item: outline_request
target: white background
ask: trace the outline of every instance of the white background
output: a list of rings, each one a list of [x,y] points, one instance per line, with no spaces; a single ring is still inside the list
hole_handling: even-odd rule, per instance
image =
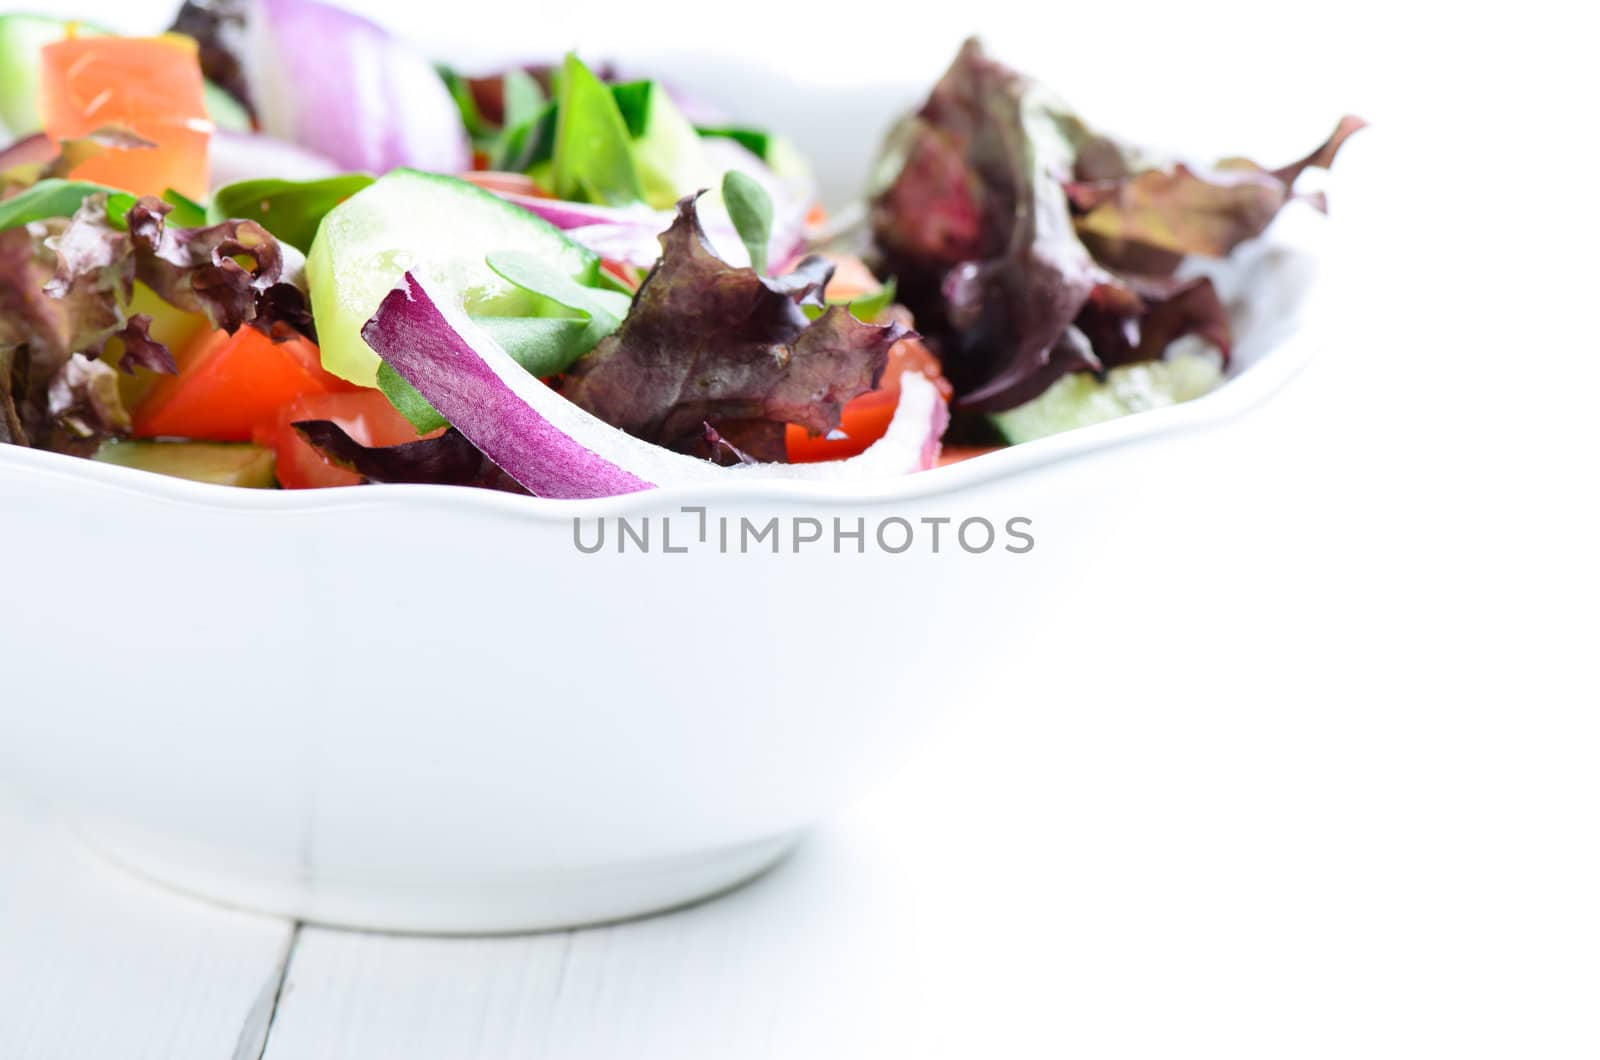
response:
[[[906,771],[753,890],[691,914],[590,937],[564,999],[527,1001],[542,949],[517,943],[401,943],[326,932],[302,936],[268,1060],[309,1056],[796,1057],[1592,1057],[1600,1054],[1600,726],[1597,722],[1597,349],[1594,37],[1547,5],[1212,2],[1032,4],[516,3],[470,0],[424,5],[352,2],[444,54],[590,53],[730,56],[795,86],[793,124],[815,152],[848,151],[878,114],[850,110],[852,98],[910,98],[969,32],[1056,85],[1094,122],[1176,148],[1285,160],[1312,145],[1348,110],[1375,123],[1350,145],[1332,185],[1336,254],[1321,358],[1269,406],[1205,444],[1210,520],[1153,536],[1148,562],[1103,574],[1127,602],[1066,623],[1058,681],[1027,700],[967,705]],[[115,999],[172,947],[86,941],[65,930],[74,917],[5,904],[47,895],[15,854],[0,864],[0,1056],[178,1056],[180,1049],[117,1050],[109,1024],[131,1018]],[[72,10],[131,29],[159,25],[165,5],[85,0]],[[157,906],[121,898],[96,931],[110,935]],[[64,858],[28,825],[13,824],[17,850]],[[708,60],[691,79],[715,87],[720,67]],[[241,955],[266,961],[275,935]]]

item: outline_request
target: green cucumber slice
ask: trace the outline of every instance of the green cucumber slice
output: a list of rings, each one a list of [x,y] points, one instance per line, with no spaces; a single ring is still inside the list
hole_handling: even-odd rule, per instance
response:
[[[599,259],[539,217],[463,180],[403,168],[391,172],[330,211],[322,220],[307,259],[307,274],[324,367],[334,374],[363,386],[376,386],[380,359],[361,338],[361,329],[406,271],[419,270],[439,289],[458,293],[467,312],[474,317],[526,317],[547,315],[547,301],[499,277],[485,262],[490,253],[510,251],[534,254],[580,284],[598,283]]]
[[[273,450],[250,444],[168,441],[111,441],[103,444],[94,455],[94,460],[199,482],[253,488],[273,488],[276,484],[274,474],[275,460]]]
[[[992,422],[1009,444],[1017,444],[1146,410],[1180,403],[1204,395],[1223,381],[1220,359],[1213,353],[1179,353],[1166,360],[1122,366],[1109,371],[1104,382],[1087,373],[1073,373],[1061,378],[1035,399],[1016,408],[990,415]]]

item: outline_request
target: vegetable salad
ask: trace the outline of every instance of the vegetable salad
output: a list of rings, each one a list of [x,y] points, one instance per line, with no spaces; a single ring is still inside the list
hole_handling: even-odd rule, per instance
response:
[[[803,158],[778,132],[731,122],[706,103],[573,55],[481,76],[438,67],[373,23],[315,0],[188,0],[167,33],[137,38],[37,15],[0,17],[0,441],[229,486],[291,489],[402,482],[475,486],[561,498],[593,497],[732,476],[844,480],[900,475],[933,467],[948,436],[964,455],[1199,396],[1224,381],[1232,339],[1227,311],[1208,281],[1181,267],[1192,256],[1220,258],[1261,233],[1289,202],[1326,203],[1295,188],[1306,169],[1328,166],[1361,121],[1347,117],[1306,157],[1274,170],[1239,158],[1203,166],[1157,160],[1089,125],[1034,81],[968,42],[922,104],[887,135],[854,225],[823,211]]]

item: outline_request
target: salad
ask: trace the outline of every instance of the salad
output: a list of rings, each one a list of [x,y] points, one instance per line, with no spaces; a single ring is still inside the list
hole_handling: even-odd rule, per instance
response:
[[[1348,117],[1308,156],[1274,170],[1236,157],[1204,168],[1155,159],[1087,124],[1035,82],[967,43],[921,105],[887,135],[855,221],[823,211],[804,160],[779,133],[728,121],[706,103],[575,55],[479,77],[436,66],[371,22],[313,0],[187,0],[166,34],[132,38],[52,17],[0,16],[0,441],[232,486],[293,489],[396,482],[468,485],[575,499],[734,476],[842,480],[901,475],[934,466],[946,438],[972,448],[1012,444],[1206,393],[1225,378],[1231,339],[1227,312],[1209,281],[1181,267],[1190,256],[1221,257],[1260,233],[1292,199],[1301,173],[1328,164],[1361,121]]]

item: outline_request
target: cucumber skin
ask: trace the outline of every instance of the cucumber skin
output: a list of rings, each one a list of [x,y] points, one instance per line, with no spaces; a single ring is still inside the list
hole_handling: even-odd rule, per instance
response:
[[[93,457],[97,461],[203,483],[250,488],[272,488],[276,487],[274,454],[272,450],[253,444],[169,441],[111,441],[103,444]]]

